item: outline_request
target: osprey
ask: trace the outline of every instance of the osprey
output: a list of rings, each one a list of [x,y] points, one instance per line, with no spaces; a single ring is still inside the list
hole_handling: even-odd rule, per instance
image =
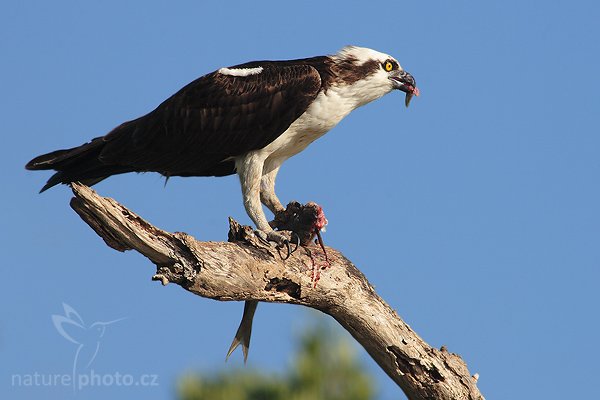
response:
[[[288,242],[285,237],[271,228],[262,207],[263,203],[275,215],[285,210],[275,193],[275,179],[283,161],[301,151],[331,129],[353,110],[397,89],[406,93],[405,103],[407,107],[413,95],[419,95],[414,78],[391,56],[366,48],[348,46],[333,55],[285,61],[255,61],[220,69],[199,78],[184,87],[145,116],[123,123],[105,135],[77,147],[56,151],[36,157],[25,166],[30,170],[56,170],[40,192],[61,183],[66,184],[76,181],[92,185],[112,175],[130,172],[157,172],[168,178],[172,176],[224,176],[237,173],[240,179],[245,209],[263,238],[281,244]]]

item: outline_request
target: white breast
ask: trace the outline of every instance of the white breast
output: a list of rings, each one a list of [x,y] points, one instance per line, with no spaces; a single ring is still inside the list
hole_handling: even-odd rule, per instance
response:
[[[375,76],[368,79],[361,80],[351,85],[332,86],[326,91],[321,92],[310,105],[306,111],[281,135],[274,141],[262,149],[254,151],[241,158],[252,157],[264,160],[264,166],[263,173],[267,173],[280,166],[283,161],[305,149],[308,145],[323,135],[335,126],[346,116],[356,108],[382,96],[391,90],[391,85],[386,77],[384,84],[380,84]]]
[[[280,136],[275,141],[259,151],[271,158],[281,158],[286,159],[298,153],[303,150],[311,143],[326,133],[336,125],[355,108],[353,102],[341,95],[339,90],[332,88],[325,93],[321,92],[302,115]]]

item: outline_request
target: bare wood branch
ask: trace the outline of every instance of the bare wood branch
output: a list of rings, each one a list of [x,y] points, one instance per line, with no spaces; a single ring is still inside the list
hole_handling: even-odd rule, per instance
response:
[[[284,262],[274,248],[265,245],[255,236],[251,228],[243,226],[230,219],[230,242],[201,242],[184,233],[169,233],[153,226],[112,199],[102,197],[86,186],[74,182],[72,189],[75,195],[70,205],[91,228],[111,247],[120,251],[134,249],[150,259],[158,268],[153,278],[165,284],[172,282],[197,295],[213,299],[242,301],[251,300],[299,304],[319,310],[332,316],[360,343],[380,366],[401,388],[409,399],[484,399],[476,386],[477,378],[470,375],[466,365],[459,355],[449,352],[443,347],[439,350],[428,345],[378,296],[363,274],[337,250],[327,247],[329,265],[319,247],[302,248]]]

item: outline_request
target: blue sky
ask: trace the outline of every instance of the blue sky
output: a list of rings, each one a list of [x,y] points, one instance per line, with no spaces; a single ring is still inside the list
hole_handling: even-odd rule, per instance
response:
[[[78,145],[148,111],[191,80],[217,68],[254,59],[285,59],[332,53],[347,44],[366,46],[394,55],[416,79],[422,94],[405,110],[402,93],[391,94],[354,112],[323,138],[284,165],[277,183],[281,200],[315,201],[324,206],[329,222],[325,243],[343,251],[366,274],[382,297],[432,346],[445,346],[464,357],[472,373],[480,373],[479,387],[487,398],[587,398],[597,373],[599,325],[600,137],[598,130],[600,6],[592,1],[419,2],[221,2],[87,2],[73,1],[5,1],[0,11],[0,102],[2,117],[2,206],[3,288],[0,293],[0,390],[14,399],[44,398],[172,398],[175,379],[186,371],[236,368],[242,365],[240,353],[225,365],[224,356],[241,316],[242,304],[217,302],[196,297],[171,284],[165,288],[150,280],[154,267],[139,255],[111,251],[69,208],[70,191],[62,186],[38,196],[37,192],[50,174],[26,172],[22,166],[32,157],[47,151]],[[171,179],[165,189],[158,174],[126,175],[111,178],[95,187],[103,195],[113,197],[163,229],[185,231],[202,240],[226,240],[228,215],[248,224],[236,178]],[[52,323],[52,315],[64,315],[63,302],[71,306],[86,324],[127,318],[108,326],[91,368],[98,374],[156,375],[158,386],[88,386],[75,393],[65,385],[35,387],[14,385],[13,376],[70,374],[77,346],[61,336]],[[289,363],[295,336],[311,318],[306,309],[262,303],[257,313],[248,365],[273,372]],[[375,377],[381,400],[402,397],[399,390],[359,347],[357,352]]]

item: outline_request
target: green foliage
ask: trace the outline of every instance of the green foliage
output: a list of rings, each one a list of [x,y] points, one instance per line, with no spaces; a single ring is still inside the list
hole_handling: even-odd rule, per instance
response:
[[[299,338],[293,363],[281,374],[267,374],[250,369],[230,370],[204,375],[187,375],[178,384],[178,396],[180,400],[328,400],[366,400],[374,398],[374,391],[371,378],[357,360],[356,355],[348,340],[336,334],[323,322],[318,322],[308,328]]]

